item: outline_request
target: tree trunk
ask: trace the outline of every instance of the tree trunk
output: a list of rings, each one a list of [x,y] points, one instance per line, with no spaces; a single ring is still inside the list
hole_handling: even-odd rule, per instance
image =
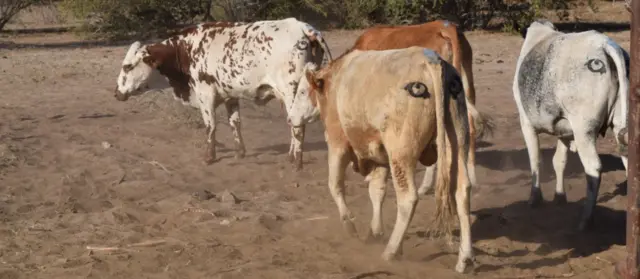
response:
[[[206,2],[206,4],[204,12],[205,12],[204,16],[203,21],[207,22],[208,21],[213,21],[214,19],[212,15],[211,16],[211,12],[213,1],[214,0],[205,0]]]
[[[10,18],[11,17],[8,17],[0,19],[0,31],[4,29],[5,25],[9,22]]]

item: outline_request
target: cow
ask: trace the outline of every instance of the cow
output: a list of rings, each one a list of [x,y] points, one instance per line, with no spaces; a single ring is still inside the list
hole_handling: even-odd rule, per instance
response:
[[[435,188],[436,212],[436,228],[448,227],[445,221],[458,214],[461,238],[458,260],[455,270],[463,273],[469,261],[473,261],[469,214],[471,181],[468,176],[467,163],[469,134],[467,114],[467,105],[463,93],[462,81],[456,70],[432,50],[420,47],[409,48],[378,51],[351,50],[319,70],[314,70],[311,64],[305,77],[310,87],[309,93],[312,105],[318,108],[328,148],[329,190],[338,208],[340,220],[347,233],[352,236],[357,236],[352,215],[346,204],[344,197],[345,168],[349,164],[369,182],[369,192],[373,210],[368,240],[373,241],[383,239],[381,208],[385,195],[386,180],[391,172],[397,200],[397,213],[396,222],[382,257],[386,260],[390,260],[400,253],[404,235],[413,216],[419,198],[413,181],[417,161],[428,166],[438,163],[438,174]]]
[[[521,128],[528,152],[532,176],[530,197],[528,202],[532,208],[538,206],[543,200],[540,188],[540,157],[539,134],[548,134],[557,138],[556,150],[553,159],[553,165],[556,176],[556,187],[553,203],[562,204],[567,202],[563,179],[568,150],[578,153],[586,174],[587,189],[584,207],[577,227],[578,231],[584,231],[593,225],[593,215],[600,185],[601,163],[596,148],[597,135],[605,136],[607,129],[612,128],[618,146],[624,149],[628,144],[627,120],[628,106],[627,101],[629,57],[625,50],[607,36],[595,31],[565,34],[557,30],[551,22],[544,20],[539,20],[532,23],[523,33],[524,40],[517,63],[513,84],[513,92],[519,114]],[[623,166],[627,169],[627,157],[622,155]]]
[[[220,104],[224,104],[228,114],[228,120],[233,132],[236,149],[236,158],[245,157],[245,148],[241,133],[239,106],[239,99],[249,99],[260,105],[264,105],[272,99],[277,97],[289,111],[306,63],[312,62],[316,65],[322,65],[332,60],[331,53],[321,33],[308,24],[291,17],[281,20],[259,21],[251,23],[235,22],[207,22],[183,29],[177,34],[157,43],[143,45],[137,41],[131,45],[122,63],[115,92],[115,98],[120,101],[125,101],[131,96],[139,95],[154,89],[172,87],[175,98],[187,105],[199,108],[207,128],[207,146],[204,160],[207,165],[216,162],[215,141],[216,124],[215,110]],[[304,139],[304,124],[291,128],[292,137],[289,153],[290,160],[298,171],[302,168],[302,143]]]
[[[472,64],[472,50],[471,45],[457,25],[445,20],[438,20],[417,25],[399,26],[390,26],[380,25],[367,29],[356,41],[351,49],[366,50],[379,50],[396,49],[417,46],[428,48],[433,50],[454,66],[461,75],[467,101],[474,105],[476,97],[473,79]],[[476,184],[475,171],[475,159],[476,139],[480,139],[485,135],[492,134],[493,124],[490,117],[477,111],[474,106],[468,106],[471,137],[469,159],[469,172],[473,183]],[[305,80],[301,81],[299,94],[296,95],[293,106],[289,115],[290,122],[294,124],[308,122],[310,118],[316,118],[319,113],[315,107],[311,105],[307,92],[308,84]],[[420,195],[427,193],[433,186],[435,171],[435,165],[426,167],[423,181],[418,190]]]

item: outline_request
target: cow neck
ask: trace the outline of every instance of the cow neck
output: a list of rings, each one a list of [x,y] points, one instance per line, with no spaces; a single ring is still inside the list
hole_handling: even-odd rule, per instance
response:
[[[148,52],[160,62],[157,66],[158,71],[169,80],[169,83],[174,90],[174,94],[179,98],[187,102],[190,100],[190,85],[193,81],[189,71],[191,62],[188,44],[185,42],[183,37],[175,37],[159,43],[148,46]]]

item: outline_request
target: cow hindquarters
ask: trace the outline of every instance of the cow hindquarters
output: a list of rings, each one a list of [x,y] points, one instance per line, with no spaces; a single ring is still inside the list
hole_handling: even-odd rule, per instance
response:
[[[291,141],[289,153],[289,161],[293,164],[296,171],[302,170],[302,161],[303,145],[305,133],[305,125],[295,127],[291,127]]]

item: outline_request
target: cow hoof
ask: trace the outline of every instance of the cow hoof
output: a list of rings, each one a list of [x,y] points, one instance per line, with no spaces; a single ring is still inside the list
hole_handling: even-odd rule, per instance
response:
[[[382,259],[386,261],[393,261],[397,259],[397,258],[396,254],[392,253],[384,252],[382,255]]]
[[[382,232],[376,233],[375,233],[370,230],[369,231],[364,241],[366,244],[381,243],[382,243],[384,239],[384,235]]]
[[[245,158],[246,154],[245,156],[245,152],[238,152],[237,154],[236,152],[235,159],[239,159],[237,160]]]
[[[553,202],[555,205],[563,205],[567,204],[567,200],[566,193],[555,193],[554,197]]]
[[[343,226],[347,234],[351,237],[357,238],[358,236],[356,228],[353,222],[349,220],[344,220],[343,222]]]
[[[216,158],[214,157],[207,157],[204,159],[204,163],[207,165],[212,165],[216,160]]]
[[[528,203],[530,207],[534,208],[539,206],[542,202],[543,198],[542,199],[542,194],[540,188],[532,188],[531,190],[530,197]]]
[[[399,247],[396,252],[391,252],[387,251],[383,252],[382,257],[385,261],[393,261],[399,259],[402,254],[403,254],[402,247]]]
[[[423,195],[430,195],[434,194],[434,188],[432,187],[420,187],[418,190],[418,195],[422,196]]]
[[[295,158],[291,160],[291,162],[293,165],[295,171],[301,171],[303,168],[303,166],[301,158]]]
[[[474,269],[476,264],[475,259],[471,258],[468,258],[461,260],[456,264],[455,271],[461,274],[462,274],[466,273],[467,269],[471,269],[472,270]]]

